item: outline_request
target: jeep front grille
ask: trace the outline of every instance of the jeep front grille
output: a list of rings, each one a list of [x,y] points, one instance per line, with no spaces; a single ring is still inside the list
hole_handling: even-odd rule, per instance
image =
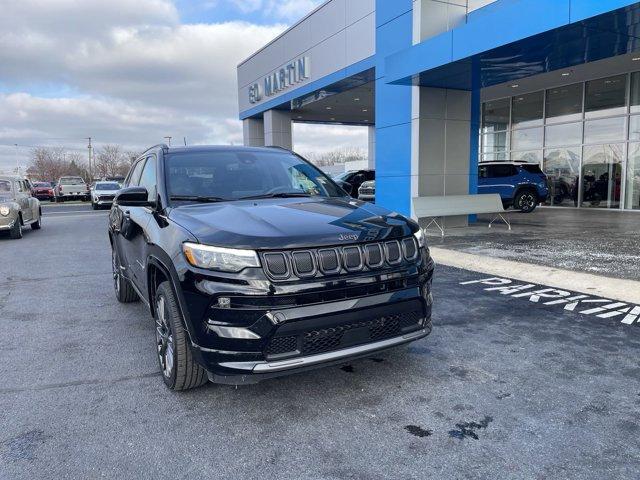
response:
[[[418,257],[418,247],[413,237],[407,237],[400,241],[396,240],[358,245],[277,252],[267,252],[262,254],[264,268],[269,277],[275,280],[283,280],[301,278],[310,278],[363,271],[367,270],[372,271],[385,268],[398,266],[404,262],[414,262]]]

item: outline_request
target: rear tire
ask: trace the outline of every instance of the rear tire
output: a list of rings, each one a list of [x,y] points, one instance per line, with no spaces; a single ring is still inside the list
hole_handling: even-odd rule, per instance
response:
[[[159,364],[161,369],[164,383],[172,390],[177,391],[186,390],[204,385],[209,381],[206,370],[194,361],[190,347],[188,335],[184,328],[183,320],[179,310],[177,300],[169,282],[165,280],[158,288],[154,299],[155,305],[156,347]]]
[[[23,239],[22,224],[20,217],[17,217],[15,222],[13,226],[10,230],[10,238],[13,239]]]
[[[139,300],[139,296],[134,289],[128,279],[125,278],[121,270],[121,264],[115,246],[112,250],[112,270],[114,282],[114,287],[117,300],[121,303],[132,303]]]
[[[531,213],[536,209],[538,202],[537,194],[535,192],[528,190],[524,190],[517,194],[514,200],[514,207],[524,213]]]

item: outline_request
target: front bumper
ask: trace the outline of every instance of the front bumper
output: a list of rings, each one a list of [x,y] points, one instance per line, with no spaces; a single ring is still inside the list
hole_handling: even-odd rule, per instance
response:
[[[14,225],[17,219],[17,214],[12,210],[8,216],[4,216],[0,215],[0,229],[1,231],[10,230]]]
[[[416,340],[428,335],[431,331],[431,312],[432,306],[431,283],[433,264],[429,259],[427,267],[331,281],[269,287],[271,295],[261,295],[254,291],[247,295],[242,294],[242,288],[235,287],[235,293],[214,294],[207,297],[207,307],[196,311],[192,308],[199,303],[193,290],[185,292],[186,304],[191,306],[189,314],[192,320],[196,314],[205,328],[192,334],[192,349],[195,359],[208,371],[210,379],[216,383],[243,384],[341,362]],[[233,327],[246,334],[241,338],[221,337],[218,328]],[[206,290],[224,292],[224,286],[208,284]],[[230,307],[220,308],[218,303],[221,297],[230,300]],[[198,322],[192,323],[196,331]]]

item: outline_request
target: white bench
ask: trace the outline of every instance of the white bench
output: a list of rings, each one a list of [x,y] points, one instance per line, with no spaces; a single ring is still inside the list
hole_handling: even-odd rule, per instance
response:
[[[421,218],[432,219],[424,230],[426,231],[431,225],[435,224],[444,236],[444,222],[438,224],[438,219],[450,216],[482,214],[495,214],[489,225],[490,229],[496,220],[501,219],[507,225],[509,230],[511,230],[511,224],[504,215],[505,211],[503,205],[500,195],[496,194],[481,194],[477,195],[461,195],[417,197],[413,198],[413,206],[416,217]]]

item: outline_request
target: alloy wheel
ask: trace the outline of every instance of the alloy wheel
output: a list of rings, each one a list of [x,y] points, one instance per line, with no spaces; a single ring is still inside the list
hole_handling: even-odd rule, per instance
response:
[[[156,340],[158,357],[163,374],[167,378],[171,378],[174,364],[174,341],[170,323],[167,318],[165,298],[159,295],[156,305]]]
[[[533,194],[527,193],[522,196],[520,202],[520,209],[526,211],[528,211],[534,208],[536,204],[536,199],[535,199]]]
[[[112,253],[112,271],[115,291],[119,294],[120,290],[120,270],[119,263],[115,249]]]

